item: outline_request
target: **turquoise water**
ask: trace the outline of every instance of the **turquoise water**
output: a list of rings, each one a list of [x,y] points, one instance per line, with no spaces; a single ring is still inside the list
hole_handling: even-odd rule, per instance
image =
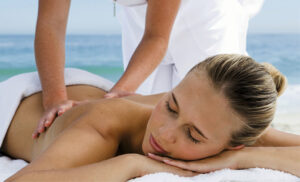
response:
[[[77,35],[75,36],[68,36],[66,42],[66,67],[71,67],[80,68],[105,77],[116,82],[123,72],[121,45],[121,39],[120,35],[106,36],[99,35],[95,36],[81,36]],[[0,35],[0,82],[14,75],[26,72],[36,71],[34,55],[34,36],[30,35]]]
[[[103,76],[113,81],[117,81],[123,71],[122,63],[121,40],[121,35],[68,35],[66,42],[66,66],[80,68]],[[300,84],[300,35],[266,34],[248,35],[247,49],[249,54],[255,59],[260,62],[270,62],[286,75],[290,84]],[[0,35],[0,82],[14,75],[25,72],[36,71],[34,57],[34,35]]]

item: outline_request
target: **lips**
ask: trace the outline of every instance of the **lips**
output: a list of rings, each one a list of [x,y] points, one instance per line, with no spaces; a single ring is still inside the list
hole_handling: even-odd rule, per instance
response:
[[[167,153],[156,141],[153,137],[151,133],[150,136],[149,140],[150,144],[155,151],[160,154],[166,154]]]

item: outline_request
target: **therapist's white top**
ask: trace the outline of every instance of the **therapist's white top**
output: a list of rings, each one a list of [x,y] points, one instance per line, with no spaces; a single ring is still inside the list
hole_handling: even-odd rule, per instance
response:
[[[181,5],[171,33],[168,49],[166,55],[161,63],[155,70],[141,85],[138,89],[136,93],[147,94],[153,94],[168,91],[177,85],[185,75],[194,65],[210,56],[223,53],[230,53],[247,54],[246,49],[246,35],[248,27],[248,22],[249,18],[256,14],[259,10],[264,0],[181,0]],[[123,60],[124,68],[126,68],[129,62],[131,57],[142,38],[144,32],[147,4],[145,0],[117,0],[116,2],[120,4],[117,14],[122,28],[122,38]]]

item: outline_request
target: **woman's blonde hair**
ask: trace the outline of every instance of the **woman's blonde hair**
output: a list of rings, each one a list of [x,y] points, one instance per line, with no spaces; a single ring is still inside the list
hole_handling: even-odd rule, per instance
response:
[[[232,146],[237,146],[243,144],[247,146],[252,145],[260,135],[269,125],[273,119],[276,106],[276,99],[284,90],[286,83],[286,78],[274,67],[270,64],[266,63],[261,64],[246,56],[234,54],[222,54],[220,55],[212,56],[201,62],[192,68],[188,74],[205,70],[208,76],[208,77],[212,82],[215,88],[223,92],[232,107],[241,117],[243,121],[242,126],[239,130],[232,133],[231,139],[229,145]]]

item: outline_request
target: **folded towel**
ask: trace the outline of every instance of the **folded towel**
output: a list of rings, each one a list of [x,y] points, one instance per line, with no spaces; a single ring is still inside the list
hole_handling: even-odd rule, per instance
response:
[[[24,161],[19,159],[18,160],[14,160],[6,156],[1,156],[0,159],[0,180],[1,182],[3,181],[9,177],[14,174],[19,170],[26,166],[27,164],[28,163]]]
[[[269,169],[257,168],[250,168],[252,169],[238,170],[224,169],[209,173],[205,174],[200,174],[196,176],[192,177],[183,177],[169,173],[159,173],[151,174],[138,178],[128,181],[131,182],[154,182],[152,181],[159,182],[251,182],[255,181],[268,182],[299,182],[300,178],[290,174],[274,170]]]

